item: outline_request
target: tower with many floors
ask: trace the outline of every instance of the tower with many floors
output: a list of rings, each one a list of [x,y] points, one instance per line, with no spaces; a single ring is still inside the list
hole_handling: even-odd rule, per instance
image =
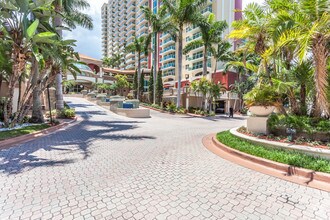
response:
[[[133,42],[134,36],[138,37],[147,35],[149,29],[148,22],[140,8],[142,6],[149,6],[155,14],[162,4],[160,0],[110,0],[108,4],[104,4],[102,8],[102,26],[103,56],[110,56],[116,53],[120,53],[124,54],[124,46]],[[178,68],[177,59],[178,55],[177,44],[171,36],[167,32],[158,34],[158,61],[156,69],[161,69],[163,74],[164,87],[176,87],[176,82],[178,78]],[[213,12],[217,20],[226,20],[229,25],[235,20],[240,18],[240,13],[235,12],[235,9],[242,9],[242,0],[208,0],[207,4],[201,9],[201,13],[206,16]],[[203,47],[198,47],[183,57],[183,66],[182,77],[183,81],[192,81],[202,77],[203,59]],[[198,27],[193,25],[186,25],[185,28],[183,46],[191,41],[201,37],[201,33]],[[123,69],[134,69],[137,65],[137,59],[134,53],[125,54],[125,62],[119,67]],[[213,73],[215,69],[219,71],[223,68],[223,64],[216,62],[209,52],[208,68],[208,72]],[[152,52],[148,57],[142,57],[142,68],[151,68],[153,56]],[[224,36],[230,31],[228,29]],[[211,73],[207,75],[211,78]]]
[[[108,0],[110,1],[102,6],[102,39],[103,57],[110,57],[116,54],[120,54],[124,56],[124,61],[119,67],[122,69],[129,69],[127,70],[135,69],[137,60],[136,58],[136,54],[134,53],[125,54],[124,50],[126,45],[131,44],[134,40],[135,36],[139,37],[148,35],[148,23],[143,13],[140,9],[141,6],[149,6],[149,0]],[[142,56],[142,68],[149,68],[148,63],[148,57]]]

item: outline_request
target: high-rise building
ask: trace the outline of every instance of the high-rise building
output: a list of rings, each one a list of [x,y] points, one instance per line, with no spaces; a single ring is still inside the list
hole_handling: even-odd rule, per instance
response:
[[[149,6],[155,14],[162,5],[161,0],[109,0],[108,4],[104,4],[102,8],[102,22],[103,32],[102,36],[103,44],[103,56],[110,56],[116,53],[123,53],[125,45],[132,43],[135,36],[140,37],[148,34],[149,26],[148,22],[145,18],[144,14],[140,8],[142,6]],[[178,44],[171,35],[166,33],[158,33],[158,61],[156,69],[161,69],[163,74],[163,79],[165,87],[177,87],[176,83],[178,79]],[[240,13],[235,11],[235,9],[242,9],[242,0],[208,0],[207,4],[200,9],[201,13],[207,17],[212,12],[215,16],[216,20],[226,20],[229,25],[235,20],[240,18]],[[196,80],[202,76],[203,62],[203,47],[198,47],[193,50],[183,57],[182,71],[183,87],[185,82]],[[198,27],[194,25],[189,24],[184,27],[183,47],[193,40],[201,38],[201,33]],[[137,65],[137,56],[133,53],[125,54],[125,62],[119,67],[126,69],[134,69]],[[216,62],[209,52],[208,67],[208,72],[213,73],[216,70],[221,71],[223,64]],[[152,68],[153,53],[146,57],[142,56],[142,68]],[[229,29],[222,35],[224,36],[231,30]],[[210,79],[212,74],[208,74]]]
[[[125,54],[124,52],[125,46],[131,44],[134,40],[135,36],[139,37],[148,35],[148,22],[145,18],[144,13],[140,9],[141,6],[149,6],[149,0],[108,0],[110,1],[102,6],[102,31],[103,53],[103,57],[110,57],[116,54],[122,54],[125,58],[120,67],[122,69],[135,69],[137,58],[135,53],[131,53]],[[142,68],[149,68],[148,63],[148,58],[143,55],[142,58]]]

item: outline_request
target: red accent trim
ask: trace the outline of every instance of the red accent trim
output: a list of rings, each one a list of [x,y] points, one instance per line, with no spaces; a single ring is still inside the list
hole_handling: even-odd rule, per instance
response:
[[[222,72],[218,72],[214,74],[213,72],[212,77],[212,78],[215,83],[219,83],[220,82],[225,86],[227,90],[230,90],[230,85],[234,84],[238,79],[238,74],[234,72],[229,71],[226,73]]]

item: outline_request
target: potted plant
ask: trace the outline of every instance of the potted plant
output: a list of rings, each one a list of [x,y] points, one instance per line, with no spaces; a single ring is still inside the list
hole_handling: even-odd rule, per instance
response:
[[[274,106],[278,99],[278,95],[274,88],[270,87],[272,86],[266,85],[268,86],[258,86],[254,87],[251,91],[246,94],[245,94],[244,98],[245,104],[249,107],[249,111],[253,114],[257,116],[265,117],[269,115],[275,110],[275,106]]]

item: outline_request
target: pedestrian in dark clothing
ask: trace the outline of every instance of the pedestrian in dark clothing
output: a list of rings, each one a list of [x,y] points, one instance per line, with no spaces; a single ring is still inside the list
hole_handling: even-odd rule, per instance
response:
[[[230,106],[229,113],[229,117],[232,117],[233,118],[234,111],[232,106],[231,108]]]

